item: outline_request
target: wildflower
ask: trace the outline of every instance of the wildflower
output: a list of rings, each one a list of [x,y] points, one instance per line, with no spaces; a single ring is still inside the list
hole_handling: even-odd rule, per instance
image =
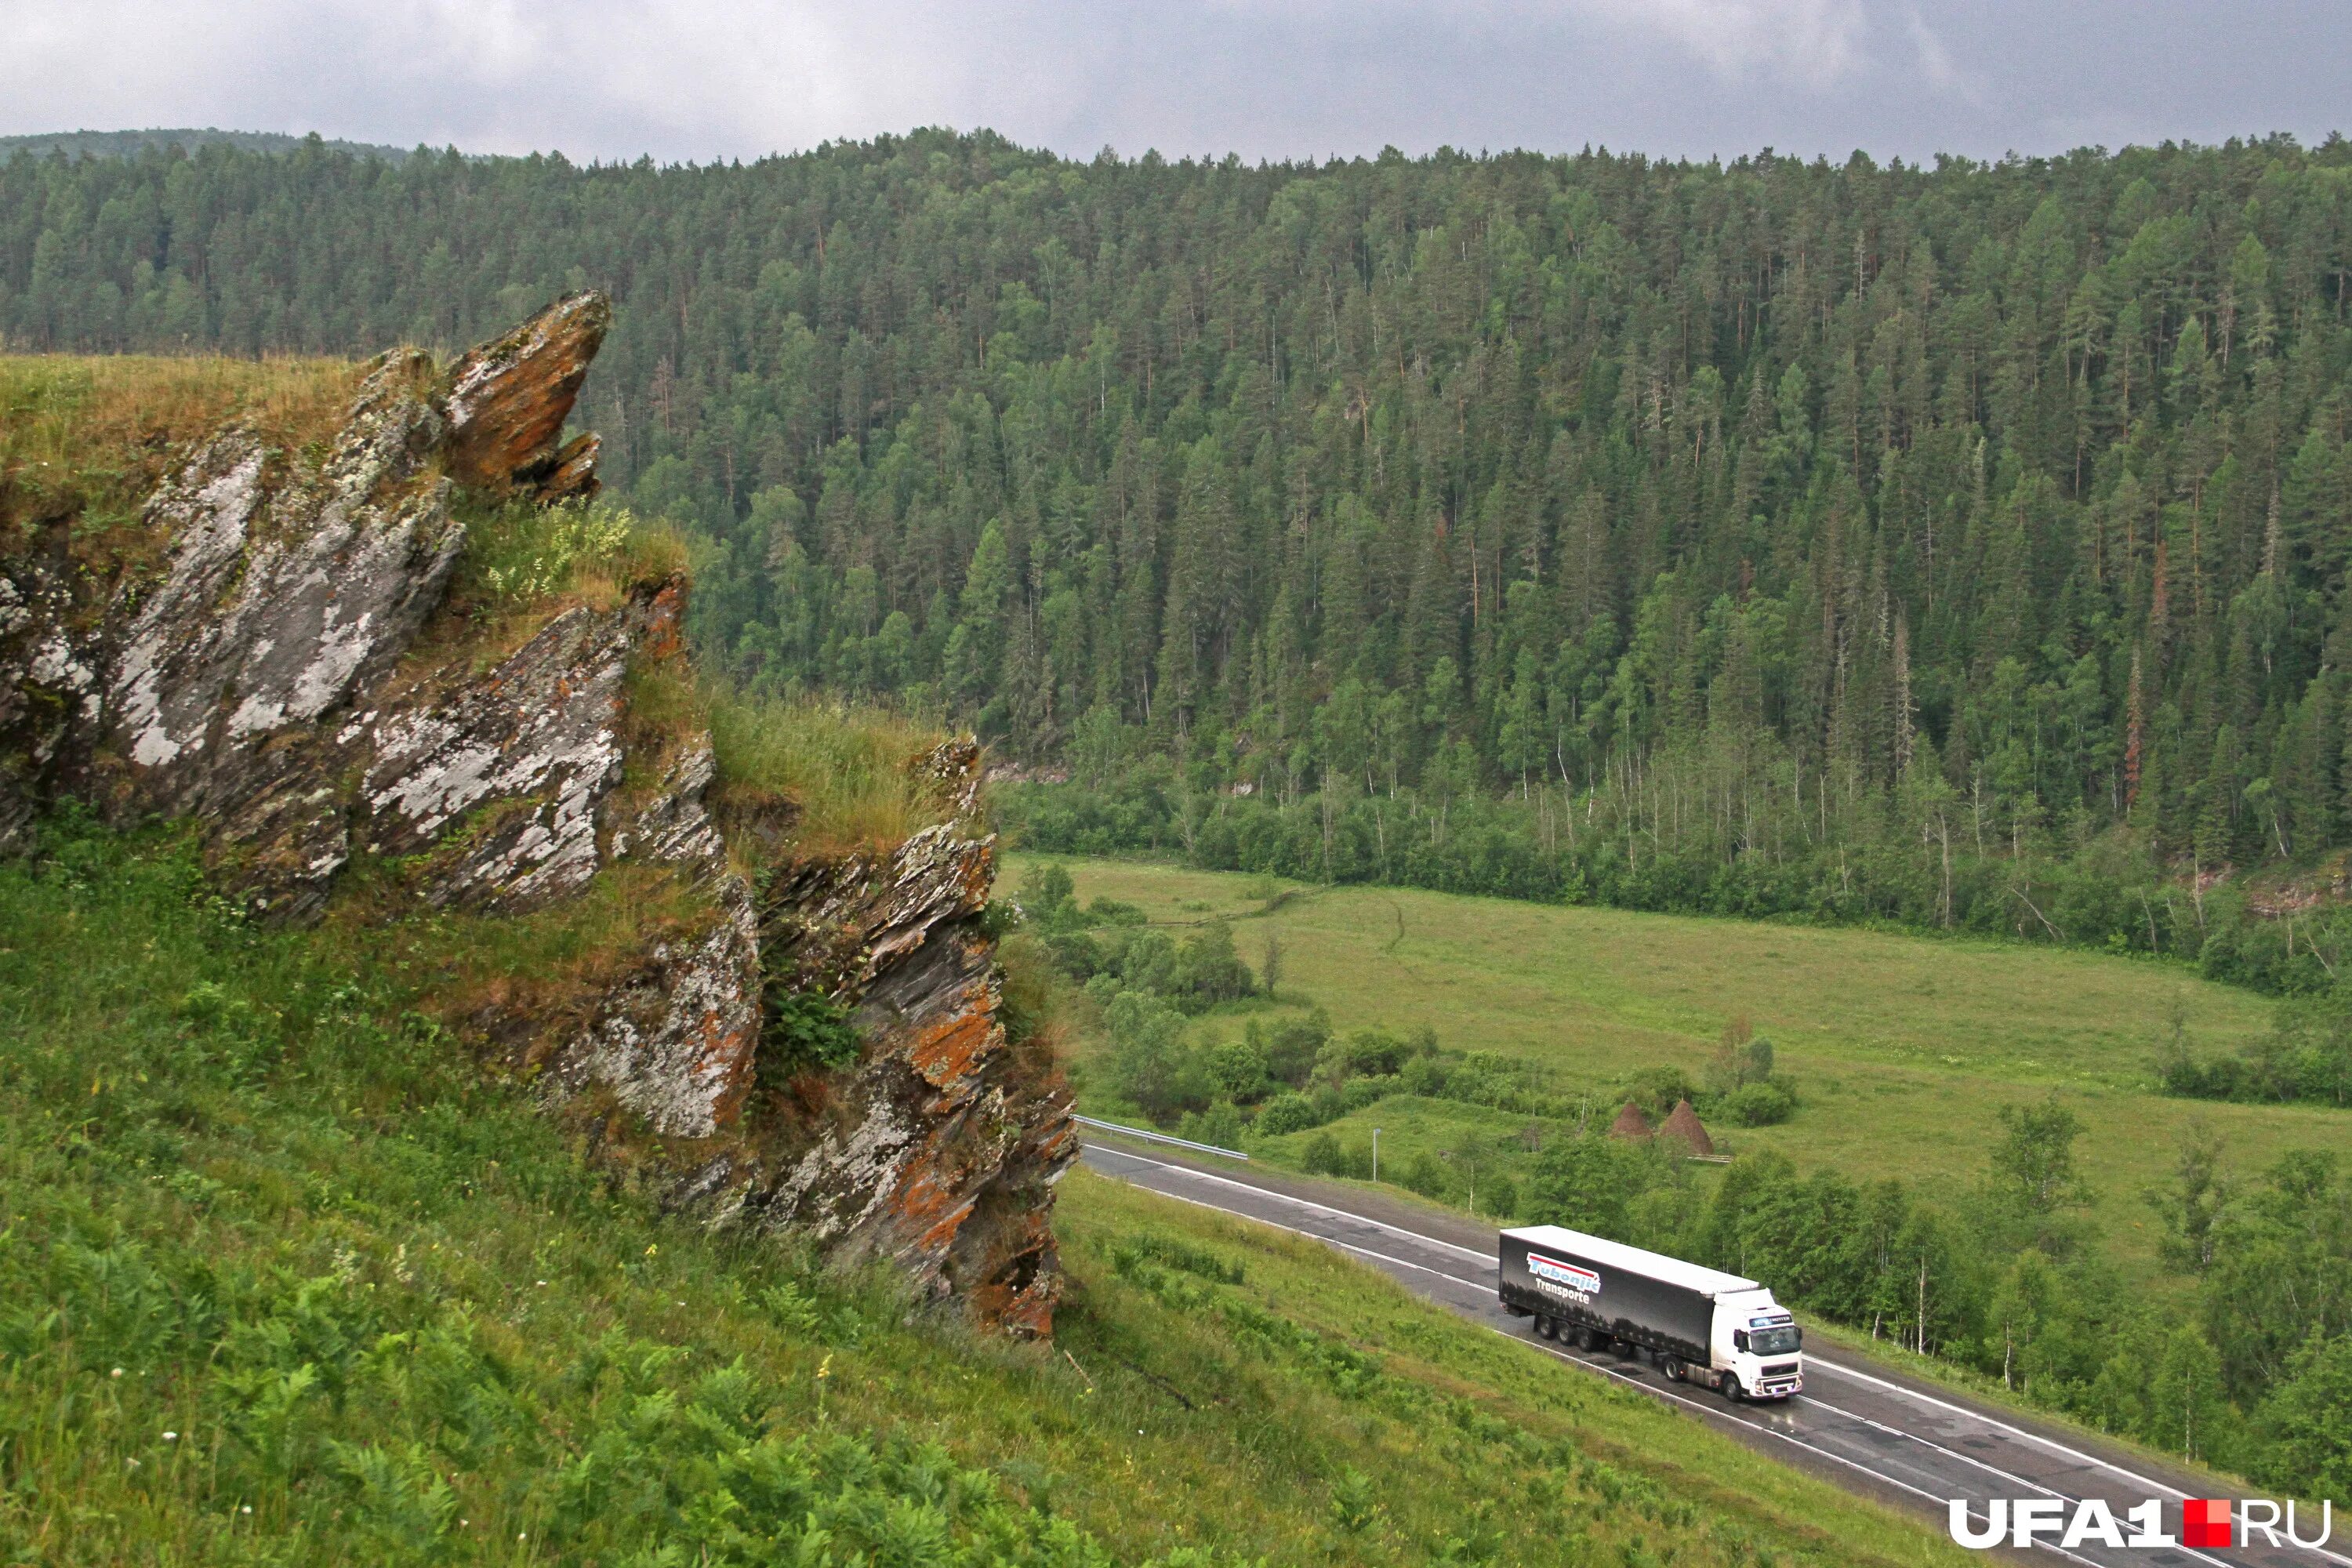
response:
[[[167,1442],[173,1442],[177,1440],[178,1435],[175,1431],[166,1430],[162,1435],[163,1440]]]
[[[240,1512],[247,1515],[249,1515],[254,1511],[250,1504],[241,1506]]]
[[[112,1368],[110,1373],[110,1378],[119,1379],[124,1375],[124,1369],[119,1366]]]

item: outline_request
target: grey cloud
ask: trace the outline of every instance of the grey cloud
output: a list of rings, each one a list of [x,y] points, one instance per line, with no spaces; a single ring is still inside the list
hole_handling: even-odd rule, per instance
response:
[[[0,6],[0,133],[179,123],[288,131],[491,152],[559,149],[578,159],[744,157],[926,124],[983,125],[1063,151],[1309,156],[1437,146],[1573,148],[1591,142],[1671,156],[1733,155],[1756,149],[1921,157],[2291,131],[2313,140],[2344,121],[2352,46],[2337,1],[2077,0],[1010,0],[986,8],[919,0],[8,0]]]

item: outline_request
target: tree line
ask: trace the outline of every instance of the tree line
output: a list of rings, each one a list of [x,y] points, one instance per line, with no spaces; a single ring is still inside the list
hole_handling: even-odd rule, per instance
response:
[[[583,405],[620,489],[698,538],[697,635],[749,683],[845,689],[951,713],[1087,798],[1034,810],[1042,832],[1327,873],[1676,907],[1807,911],[2193,954],[2275,985],[2326,985],[2344,957],[2335,921],[2263,918],[2254,936],[2208,896],[2216,871],[2313,860],[2352,839],[2345,716],[2352,700],[2352,147],[2282,139],[1931,164],[1454,153],[1293,163],[1052,157],[984,134],[921,133],[707,167],[205,149],[0,163],[0,332],[20,348],[342,352],[480,338],[568,287],[609,288],[622,310]]]

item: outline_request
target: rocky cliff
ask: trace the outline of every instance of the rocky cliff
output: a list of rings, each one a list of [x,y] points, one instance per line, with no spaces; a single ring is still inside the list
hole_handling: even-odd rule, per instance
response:
[[[752,806],[714,800],[724,763],[687,703],[647,696],[689,689],[678,632],[686,584],[658,557],[517,588],[499,568],[467,575],[486,529],[590,530],[596,438],[560,438],[611,314],[602,296],[582,294],[442,369],[411,350],[374,361],[331,432],[298,448],[236,425],[168,454],[162,481],[113,532],[12,473],[0,479],[0,845],[21,845],[39,813],[68,795],[121,823],[160,816],[192,823],[217,883],[267,920],[397,925],[425,915],[547,923],[593,909],[628,910],[625,937],[562,975],[499,974],[446,999],[463,1035],[587,1130],[600,1156],[650,1175],[671,1205],[708,1221],[811,1240],[837,1256],[885,1258],[1016,1334],[1048,1332],[1060,1282],[1049,1223],[1052,1184],[1074,1154],[1066,1089],[1048,1053],[1008,1030],[986,913],[994,851],[976,812],[977,752],[955,743],[907,761],[937,805],[936,822],[902,841],[820,854],[797,847],[791,793]],[[811,1006],[855,1029],[855,1053],[811,1059],[790,1034]]]

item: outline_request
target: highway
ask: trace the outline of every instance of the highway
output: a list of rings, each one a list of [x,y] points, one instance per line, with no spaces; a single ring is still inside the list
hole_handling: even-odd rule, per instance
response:
[[[1862,1493],[1925,1514],[1944,1529],[1951,1499],[1967,1499],[1979,1526],[1990,1499],[2059,1499],[2068,1519],[2078,1499],[2105,1499],[2119,1521],[2129,1508],[2158,1499],[2166,1532],[2180,1535],[2180,1500],[2204,1493],[2197,1478],[1973,1402],[1966,1396],[1837,1355],[1806,1354],[1806,1392],[1780,1405],[1733,1404],[1708,1391],[1665,1382],[1642,1360],[1580,1352],[1535,1337],[1528,1320],[1509,1317],[1496,1301],[1493,1230],[1382,1202],[1377,1195],[1242,1168],[1228,1170],[1160,1152],[1146,1154],[1090,1134],[1082,1157],[1089,1169],[1165,1195],[1319,1240],[1383,1271],[1416,1293],[1529,1347],[1633,1385],[1749,1444]],[[2352,1568],[2340,1519],[2336,1536],[2322,1550],[2281,1544],[2215,1549],[2035,1543],[2034,1560],[2142,1568],[2259,1564],[2265,1568]],[[2316,1535],[2316,1519],[2298,1520],[2305,1537]]]

